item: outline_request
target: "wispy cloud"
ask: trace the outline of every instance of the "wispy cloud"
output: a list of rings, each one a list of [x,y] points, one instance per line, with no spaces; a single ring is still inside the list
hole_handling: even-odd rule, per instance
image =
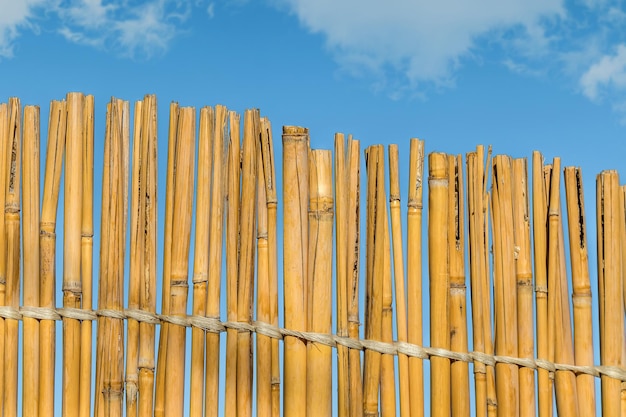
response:
[[[620,44],[617,48],[614,54],[605,55],[590,67],[580,78],[580,84],[582,88],[583,94],[592,100],[598,100],[601,96],[602,90],[612,87],[612,90],[619,91],[623,93],[626,88],[626,45]]]
[[[19,1],[11,0],[0,0],[0,57],[12,57],[14,42],[22,29],[27,28],[33,29],[36,24],[33,20],[35,12],[41,5],[45,3],[45,0],[23,0]]]

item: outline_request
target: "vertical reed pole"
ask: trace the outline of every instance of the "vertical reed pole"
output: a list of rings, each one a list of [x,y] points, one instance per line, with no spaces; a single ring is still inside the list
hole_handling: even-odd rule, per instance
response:
[[[514,241],[516,257],[515,261],[516,271],[518,305],[517,303],[518,326],[518,353],[520,358],[533,359],[534,355],[533,330],[533,292],[530,232],[530,219],[528,195],[528,185],[527,162],[525,158],[519,158],[513,160],[513,205],[514,227]],[[520,402],[520,416],[534,416],[536,411],[535,404],[535,380],[534,369],[524,367],[519,370]]]
[[[592,340],[592,299],[588,260],[586,226],[582,177],[581,168],[566,167],[564,171],[568,219],[569,242],[573,292],[572,299],[574,318],[574,349],[576,366],[594,366],[593,345],[588,342]],[[596,412],[595,407],[595,379],[592,375],[580,374],[576,378],[576,383],[578,394],[580,415],[594,417]]]
[[[429,217],[428,224],[430,300],[430,320],[431,344],[434,348],[450,349],[449,314],[449,292],[450,280],[449,276],[448,235],[448,186],[448,163],[447,156],[442,153],[430,153],[429,158]],[[439,357],[431,357],[431,416],[449,416],[451,411],[450,370],[450,359]]]
[[[39,235],[40,213],[40,122],[39,107],[27,105],[24,109],[22,165],[23,169],[22,185],[23,199],[23,236],[22,240],[23,248],[23,265],[24,293],[23,306],[39,307],[39,286],[40,254]],[[25,317],[23,321],[23,357],[22,380],[23,384],[22,393],[22,415],[37,416],[39,412],[39,404],[40,396],[38,391],[39,383],[39,323],[37,319]]]
[[[82,198],[83,188],[82,184],[83,174],[83,114],[84,96],[80,93],[70,93],[67,97],[67,118],[66,149],[64,189],[65,200],[64,205],[64,273],[63,288],[64,300],[63,305],[67,308],[80,308],[82,299],[81,266],[81,254]],[[80,323],[77,319],[63,318],[63,343],[64,347],[63,364],[63,416],[69,416],[78,415],[80,395],[80,350],[81,346],[80,329]]]
[[[40,231],[40,306],[47,308],[55,308],[56,274],[56,220],[62,168],[62,163],[65,146],[66,107],[64,101],[52,101],[50,107],[46,160]],[[54,399],[56,328],[54,320],[41,320],[40,325],[40,349],[39,404],[39,414],[43,416],[54,408]],[[0,242],[0,260],[2,251]],[[0,222],[0,228],[4,225]],[[0,192],[1,197],[4,192]]]
[[[188,293],[188,265],[194,185],[195,124],[196,118],[195,109],[191,107],[181,108],[177,126],[174,169],[174,194],[171,257],[170,284],[170,308],[169,315],[185,317],[186,313]],[[184,409],[184,388],[186,327],[178,325],[170,325],[167,336],[167,360],[165,367],[167,386],[165,390],[165,416],[182,416]]]
[[[619,237],[619,229],[622,215],[619,211],[619,178],[616,171],[602,171],[597,178],[597,204],[598,256],[598,281],[600,329],[600,353],[601,365],[608,366],[621,366],[624,335],[624,326],[622,285],[621,244]],[[612,417],[621,415],[621,382],[607,375],[601,375],[602,416]]]
[[[410,145],[409,178],[409,184],[407,208],[407,325],[407,339],[409,343],[422,346],[423,342],[422,331],[422,213],[423,203],[422,198],[423,188],[424,154],[424,141],[413,138]],[[410,375],[409,379],[410,417],[422,417],[424,413],[424,397],[423,362],[422,358],[410,357],[408,361]]]
[[[464,187],[461,155],[448,155],[448,205],[449,209],[448,216],[448,251],[450,274],[449,304],[450,326],[450,349],[455,352],[467,353],[468,348],[467,331],[466,300],[465,269],[465,252]],[[451,365],[451,407],[453,416],[470,416],[469,365],[464,361],[453,361]]]
[[[6,199],[8,191],[8,181],[11,163],[10,141],[9,138],[9,106],[5,103],[0,103],[0,306],[5,306],[6,296],[7,262],[7,250],[8,246],[6,230]],[[6,320],[0,317],[0,356],[4,361],[5,355]],[[5,377],[6,373],[4,367],[0,367],[0,413],[4,411],[5,383]]]
[[[225,144],[226,120],[228,112],[224,106],[218,105],[215,109],[215,116],[212,172],[211,211],[208,269],[208,275],[210,279],[208,284],[207,303],[206,309],[203,313],[208,317],[220,319],[220,299],[222,256],[224,213],[225,177],[226,167],[225,152],[224,148]],[[205,400],[205,415],[218,416],[219,369],[220,345],[220,333],[207,332],[205,338],[206,348],[205,359],[206,363]]]
[[[310,283],[308,297],[308,330],[312,332],[331,334],[332,268],[333,200],[332,193],[332,157],[330,151],[322,150],[315,150],[310,153],[309,164],[309,188],[310,192],[309,205],[309,232],[308,255],[309,262],[308,277]],[[332,416],[332,347],[316,343],[308,343],[307,348],[307,393],[306,412],[308,416]]]
[[[284,215],[284,254],[283,259],[284,281],[284,307],[285,327],[292,330],[306,331],[307,311],[307,258],[308,232],[308,196],[309,192],[308,169],[309,134],[306,128],[290,126],[284,126],[283,131],[283,171]],[[306,343],[294,337],[289,336],[284,338],[284,416],[291,417],[302,415],[302,406],[306,401]]]
[[[408,342],[407,329],[407,314],[405,284],[404,263],[403,253],[400,199],[399,169],[398,164],[399,154],[397,145],[393,144],[389,146],[390,204],[390,212],[392,229],[394,277],[396,306],[396,315],[397,337],[398,342]],[[400,396],[400,414],[405,417],[411,415],[410,396],[410,391],[409,358],[406,354],[398,353],[398,361]]]
[[[389,218],[386,201],[382,205],[384,210],[383,251],[383,272],[382,303],[382,324],[381,341],[388,343],[393,343],[393,296],[391,270],[391,248],[389,224]],[[395,417],[396,413],[396,401],[395,372],[394,355],[386,354],[381,354],[381,374],[380,387],[381,417]],[[384,158],[382,155],[384,148],[381,147],[381,158],[384,162]]]

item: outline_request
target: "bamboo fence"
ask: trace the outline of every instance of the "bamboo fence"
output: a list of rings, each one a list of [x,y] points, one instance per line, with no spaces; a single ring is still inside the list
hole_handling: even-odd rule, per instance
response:
[[[539,152],[533,152],[530,171],[526,158],[497,155],[481,146],[466,154],[426,153],[424,140],[411,139],[405,161],[398,145],[367,147],[362,155],[359,140],[337,133],[333,150],[313,150],[307,127],[283,126],[281,163],[277,163],[271,123],[255,109],[241,115],[220,105],[199,110],[171,103],[164,186],[159,186],[157,98],[150,94],[133,104],[113,97],[106,107],[103,142],[99,143],[94,97],[73,92],[50,106],[46,140],[42,140],[40,110],[11,97],[0,109],[0,416],[38,416],[324,416],[552,416],[626,415],[626,186],[620,186],[617,170],[605,170],[597,175],[595,237],[588,234],[581,168],[561,166],[560,157],[547,164]],[[59,202],[63,211],[63,242],[56,242]],[[590,263],[590,246],[597,248],[597,270]],[[402,184],[408,184],[406,212],[402,210]],[[101,181],[102,194],[95,205],[94,181]],[[164,221],[159,222],[159,195],[164,196]],[[430,334],[424,337],[423,324],[428,319]],[[102,166],[96,166],[94,155],[102,155]]]

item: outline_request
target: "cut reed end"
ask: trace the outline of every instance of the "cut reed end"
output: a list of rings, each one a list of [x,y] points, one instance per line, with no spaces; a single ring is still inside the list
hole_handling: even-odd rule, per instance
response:
[[[283,134],[286,135],[308,135],[309,131],[308,128],[297,126],[283,126]]]

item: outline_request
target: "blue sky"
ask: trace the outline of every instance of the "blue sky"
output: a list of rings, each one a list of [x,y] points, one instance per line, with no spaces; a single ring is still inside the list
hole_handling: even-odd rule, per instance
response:
[[[425,138],[427,151],[463,153],[473,150],[477,144],[493,145],[494,152],[529,158],[536,148],[548,158],[561,155],[563,165],[581,165],[585,181],[589,235],[594,237],[595,175],[604,169],[622,169],[626,130],[626,14],[623,3],[609,0],[452,0],[430,1],[394,0],[385,2],[370,0],[233,0],[227,1],[183,0],[0,0],[0,96],[19,96],[24,104],[39,104],[42,109],[42,138],[46,133],[48,102],[75,90],[96,96],[96,152],[102,148],[105,104],[112,95],[133,102],[152,92],[159,98],[160,152],[163,159],[166,151],[168,102],[194,106],[222,104],[240,112],[254,106],[273,122],[275,142],[280,153],[280,127],[286,124],[310,127],[312,147],[332,149],[334,132],[353,133],[365,146],[377,143],[399,143],[403,167],[407,166],[409,137]],[[595,242],[590,241],[591,269],[595,277]]]

